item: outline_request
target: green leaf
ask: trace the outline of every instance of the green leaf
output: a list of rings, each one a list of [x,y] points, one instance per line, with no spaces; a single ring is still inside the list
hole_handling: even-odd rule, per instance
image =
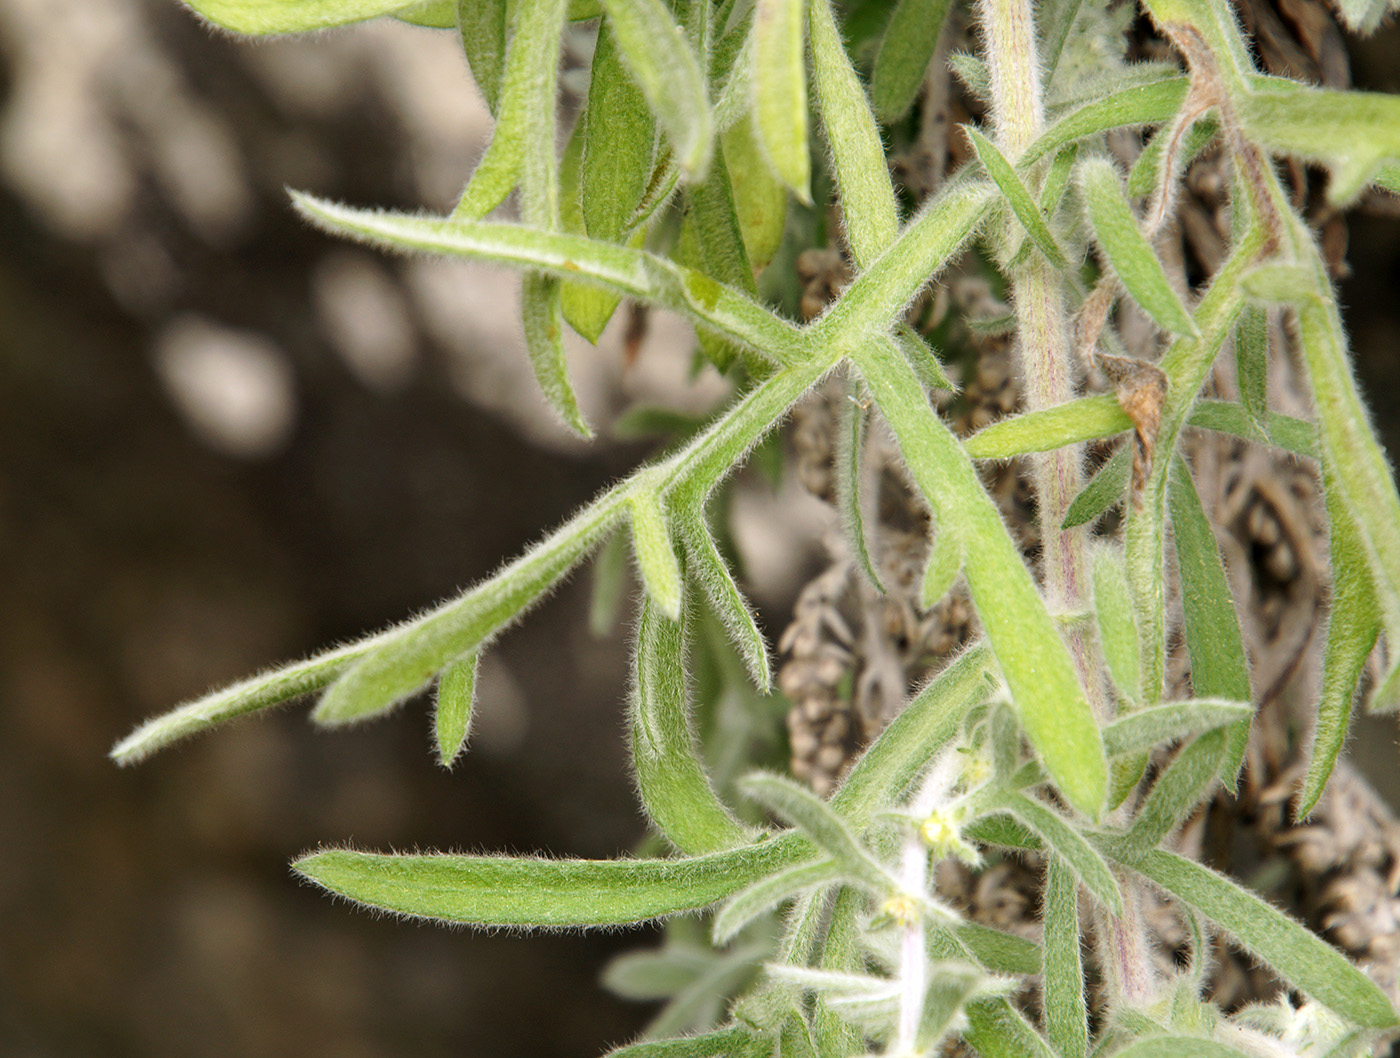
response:
[[[688,572],[700,585],[757,687],[765,694],[771,689],[771,672],[766,642],[754,616],[718,549],[700,511],[679,513],[676,522],[685,551]]]
[[[896,323],[892,331],[893,339],[923,387],[927,390],[940,389],[955,393],[957,387],[951,382],[934,352],[922,336],[907,323],[901,320]]]
[[[673,308],[730,336],[778,362],[805,356],[795,328],[741,294],[702,275],[643,251],[571,235],[539,231],[518,225],[434,218],[363,210],[337,205],[294,192],[292,198],[300,213],[326,230],[402,251],[423,251],[497,262],[519,268],[533,269],[563,278],[588,281],[642,301]]]
[[[1028,147],[1017,161],[1022,169],[1076,141],[1118,128],[1133,127],[1169,121],[1181,106],[1188,92],[1188,79],[1183,76],[1168,76],[1159,81],[1113,91],[1101,98],[1084,103],[1060,117]]]
[[[952,740],[967,712],[984,701],[992,688],[988,668],[992,660],[986,646],[971,646],[920,689],[857,760],[831,800],[832,808],[858,823],[878,806],[899,801],[936,753]]]
[[[963,1033],[965,1040],[984,1058],[1056,1058],[1055,1053],[1018,1010],[1003,998],[973,1001],[965,1010],[968,1026]]]
[[[1045,85],[1052,86],[1065,43],[1078,14],[1082,0],[1052,0],[1040,8],[1036,19],[1041,38],[1039,59],[1042,69],[1042,80]]]
[[[1107,768],[1099,732],[1066,649],[1012,538],[971,463],[945,424],[933,413],[911,370],[889,341],[862,347],[852,356],[892,429],[916,483],[935,508],[935,517],[963,540],[978,542],[964,551],[964,568],[969,590],[1028,738],[1069,803],[1092,818],[1098,818],[1107,794]]]
[[[345,25],[378,17],[412,11],[424,7],[419,3],[402,0],[193,0],[190,5],[198,14],[223,28],[237,33],[261,35],[305,32]]]
[[[597,553],[593,565],[593,588],[590,602],[589,629],[596,638],[604,638],[610,635],[616,626],[628,579],[627,570],[627,542],[621,533],[610,536]]]
[[[768,265],[780,247],[785,229],[788,199],[785,188],[772,172],[762,155],[752,120],[740,119],[728,128],[720,138],[735,209],[748,260],[754,269],[760,271]]]
[[[682,853],[701,854],[736,847],[751,837],[718,798],[700,758],[690,716],[691,706],[684,659],[685,634],[682,621],[664,618],[650,598],[643,600],[639,619],[635,679],[630,705],[633,761],[642,802],[659,831]]]
[[[672,19],[664,0],[604,0],[604,5],[619,51],[672,145],[680,168],[689,180],[698,181],[706,175],[713,152],[714,125],[701,64],[682,30]]]
[[[1245,273],[1240,280],[1242,290],[1250,297],[1267,303],[1282,304],[1303,303],[1318,300],[1322,295],[1317,285],[1315,274],[1307,265],[1299,262],[1274,260],[1259,264]]]
[[[1082,162],[1080,173],[1086,209],[1096,240],[1125,289],[1160,327],[1174,335],[1196,336],[1196,327],[1166,275],[1160,260],[1142,233],[1124,196],[1120,178],[1112,163],[1105,159],[1097,158]]]
[[[1191,815],[1219,775],[1226,758],[1227,735],[1218,728],[1200,736],[1179,752],[1165,772],[1157,779],[1137,815],[1125,839],[1133,848],[1144,851],[1153,847]]]
[[[926,610],[931,609],[950,591],[962,569],[963,553],[962,544],[950,530],[940,525],[933,535],[921,587],[920,606]]]
[[[1085,887],[1105,909],[1117,917],[1123,914],[1122,898],[1116,879],[1102,857],[1075,827],[1039,802],[1015,792],[1005,792],[994,799],[995,806],[1007,812],[1030,829],[1061,858]]]
[[[1042,954],[1039,946],[1021,937],[965,919],[952,928],[958,939],[984,968],[994,973],[1028,975],[1040,973],[1042,969]]]
[[[1197,1037],[1163,1035],[1135,1041],[1115,1054],[1115,1058],[1245,1058],[1244,1052],[1214,1041]]]
[[[1400,1024],[1392,1005],[1378,985],[1339,952],[1297,922],[1219,874],[1171,852],[1154,850],[1125,858],[1125,864],[1199,911],[1233,936],[1241,947],[1303,992],[1360,1026],[1386,1028]],[[1117,858],[1117,848],[1107,850]]]
[[[449,665],[439,678],[434,711],[434,732],[439,761],[445,767],[450,767],[466,745],[472,717],[479,652],[475,651]]]
[[[395,18],[410,24],[431,28],[446,29],[458,29],[456,0],[419,0],[393,13]]]
[[[1044,955],[1043,1003],[1046,1030],[1051,1044],[1062,1058],[1083,1058],[1088,1048],[1088,1016],[1081,950],[1078,887],[1073,873],[1058,856],[1046,858],[1046,879],[1043,903]]]
[[[753,112],[758,138],[770,165],[786,185],[805,203],[811,203],[808,137],[808,104],[803,52],[807,6],[806,0],[755,0],[754,45],[751,78],[754,93]]]
[[[618,294],[588,284],[565,280],[561,290],[561,309],[563,317],[570,327],[591,344],[596,344],[620,301]],[[560,203],[560,229],[570,234],[582,235],[585,228],[580,199],[580,184],[583,150],[586,137],[586,120],[581,118],[575,124],[559,164]]]
[[[493,116],[498,115],[507,53],[507,33],[509,0],[457,0],[457,18],[460,35],[473,77]]]
[[[669,998],[695,980],[714,960],[715,952],[669,943],[660,949],[628,951],[608,962],[600,981],[604,988],[622,998],[637,1001],[651,1001]]]
[[[898,207],[881,138],[868,101],[848,57],[833,16],[830,0],[810,0],[809,19],[814,82],[821,118],[831,147],[833,168],[849,245],[858,269],[867,268],[893,242],[898,232]]]
[[[521,296],[524,337],[531,365],[542,392],[550,406],[561,420],[581,437],[592,438],[592,432],[579,407],[569,375],[563,340],[562,291],[561,282],[556,278],[528,273],[522,279]]]
[[[1186,701],[1167,703],[1138,710],[1105,726],[1103,733],[1106,750],[1112,756],[1130,754],[1148,750],[1164,743],[1231,724],[1249,721],[1254,713],[1251,703],[1197,698]]]
[[[1323,665],[1323,676],[1309,765],[1296,812],[1297,819],[1306,819],[1322,795],[1345,741],[1361,674],[1380,634],[1381,615],[1363,549],[1354,523],[1337,494],[1334,475],[1324,463],[1325,492],[1330,523],[1330,552],[1334,580]]]
[[[1163,181],[1162,166],[1166,160],[1165,155],[1168,141],[1176,130],[1175,123],[1164,126],[1145,147],[1130,171],[1127,183],[1129,195],[1143,197],[1150,195],[1160,187]],[[1219,124],[1212,117],[1194,121],[1188,130],[1182,135],[1176,148],[1175,161],[1177,172],[1184,170],[1219,133]]]
[[[1195,405],[1188,420],[1190,425],[1225,433],[1247,440],[1258,440],[1250,413],[1242,404],[1213,400],[1198,400]],[[1320,450],[1316,424],[1270,411],[1265,418],[1266,437],[1269,444],[1293,454],[1316,459]]]
[[[1061,530],[1067,530],[1087,524],[1112,507],[1123,501],[1131,470],[1131,448],[1125,445],[1119,447],[1109,459],[1097,469],[1092,478],[1070,504],[1061,526]]]
[[[799,864],[762,879],[731,897],[715,916],[712,928],[713,944],[725,945],[757,917],[768,912],[779,904],[804,892],[841,880],[845,873],[836,860],[824,859],[816,862]]]
[[[864,846],[832,806],[792,780],[782,776],[758,773],[740,780],[739,786],[745,794],[800,831],[833,858],[846,876],[858,879],[878,895],[899,891],[898,883]]]
[[[935,50],[951,5],[951,0],[899,0],[884,32],[874,63],[871,81],[871,94],[876,112],[883,122],[891,123],[903,116],[915,99]]]
[[[1329,166],[1334,176],[1327,197],[1336,205],[1345,204],[1363,190],[1382,161],[1400,159],[1400,98],[1388,94],[1309,87],[1271,78],[1234,100],[1238,117],[1250,139],[1271,151]]]
[[[1243,312],[1236,329],[1235,348],[1238,385],[1242,404],[1257,437],[1268,437],[1268,373],[1269,351],[1268,320],[1264,310],[1256,306],[1247,306]]]
[[[873,561],[867,537],[866,520],[862,507],[862,461],[868,411],[857,399],[858,387],[854,393],[849,392],[842,407],[836,440],[837,446],[834,461],[836,507],[841,519],[845,537],[865,575],[873,586],[883,594],[885,590]]]
[[[1238,701],[1252,701],[1247,658],[1232,595],[1211,524],[1202,506],[1184,462],[1178,456],[1173,466],[1169,499],[1182,584],[1185,635],[1191,663],[1192,685],[1196,695]],[[1248,723],[1231,728],[1224,780],[1234,793],[1248,737]]]
[[[656,495],[649,491],[644,491],[630,501],[632,536],[635,556],[649,597],[672,622],[679,619],[684,589],[681,571],[671,540],[667,520]]]
[[[1012,166],[997,147],[971,125],[962,127],[988,174],[1006,199],[1027,234],[1054,268],[1064,270],[1068,268],[1068,264],[1035,200]]]
[[[292,864],[300,874],[337,895],[395,914],[484,927],[549,928],[594,927],[630,924],[704,908],[788,864],[795,846],[771,840],[763,844],[697,858],[592,860],[434,854],[392,855],[333,849],[306,855]]]
[[[753,1033],[746,1028],[736,1026],[701,1035],[661,1040],[649,1040],[618,1048],[608,1052],[607,1058],[731,1058],[748,1055],[753,1042]]]
[[[1004,459],[1034,452],[1050,451],[1071,444],[1108,437],[1133,427],[1131,421],[1111,394],[1077,399],[1058,406],[1005,419],[987,426],[964,441],[963,448],[974,459]]]
[[[312,715],[319,723],[334,725],[358,721],[387,710],[419,690],[453,659],[470,652],[512,620],[567,573],[621,520],[623,502],[616,491],[604,496],[492,578],[422,617],[375,637],[348,659],[355,663],[337,668],[336,677]]]
[[[146,721],[113,747],[109,756],[118,764],[124,766],[136,763],[170,744],[207,731],[237,717],[264,710],[325,688],[356,662],[372,652],[388,637],[386,633],[350,645],[323,652],[305,661],[290,664],[221,689]]]
[[[1094,552],[1092,569],[1095,609],[1100,641],[1110,675],[1121,693],[1132,702],[1141,702],[1141,675],[1138,633],[1122,552],[1116,549],[1101,547]]]

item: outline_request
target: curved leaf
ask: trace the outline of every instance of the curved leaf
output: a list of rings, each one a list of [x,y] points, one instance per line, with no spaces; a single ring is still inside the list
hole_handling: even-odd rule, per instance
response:
[[[731,641],[743,660],[756,686],[766,694],[771,688],[771,672],[767,645],[755,618],[718,549],[700,511],[688,513],[677,512],[676,526],[685,549],[688,572],[700,585],[713,609],[722,622]]]
[[[1058,855],[1086,888],[1110,913],[1121,917],[1123,910],[1122,896],[1112,872],[1097,850],[1068,822],[1042,804],[1021,794],[1012,792],[997,797],[994,802],[996,806],[1006,811],[1040,837],[1044,843]]]
[[[752,60],[753,115],[759,139],[770,165],[788,187],[804,202],[810,202],[810,160],[808,142],[808,105],[803,48],[808,0],[756,0],[753,29],[754,45]]]
[[[899,119],[913,103],[934,53],[951,5],[951,0],[899,0],[884,32],[874,63],[871,80],[871,94],[876,114],[887,123]]]
[[[269,0],[190,0],[190,6],[203,17],[226,29],[237,33],[262,35],[305,32],[341,26],[378,17],[412,11],[424,5],[413,0]]]
[[[656,494],[644,489],[640,494],[632,498],[629,504],[634,552],[649,597],[671,621],[679,620],[684,588],[682,574],[671,540],[666,518]]]
[[[439,679],[434,708],[434,732],[439,761],[444,767],[450,767],[466,745],[472,720],[479,652],[473,652],[454,662],[445,669]]]

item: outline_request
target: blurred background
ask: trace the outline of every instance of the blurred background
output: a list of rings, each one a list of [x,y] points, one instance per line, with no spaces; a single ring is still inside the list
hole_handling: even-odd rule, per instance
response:
[[[612,953],[655,941],[646,930],[592,937],[481,935],[371,918],[296,883],[286,861],[317,844],[619,855],[644,834],[626,773],[622,721],[627,645],[588,632],[589,577],[577,577],[485,657],[472,751],[451,774],[434,765],[423,703],[353,733],[315,734],[295,706],[118,772],[104,754],[135,723],[211,686],[384,625],[476,581],[648,454],[646,444],[609,439],[607,426],[625,407],[660,401],[699,413],[724,398],[725,385],[712,371],[690,378],[692,336],[680,323],[653,316],[640,349],[627,349],[625,312],[595,349],[578,343],[572,360],[583,403],[604,439],[584,447],[549,420],[519,348],[514,276],[461,264],[384,258],[306,230],[288,211],[284,187],[391,209],[449,209],[490,125],[451,35],[385,22],[309,38],[252,44],[211,33],[173,0],[0,0],[0,805],[0,1056],[593,1055],[636,1034],[649,1013],[598,988],[597,971]],[[1392,214],[1352,222],[1346,304],[1390,451],[1400,451],[1400,224]],[[814,552],[802,518],[765,519],[765,510],[802,501],[745,485],[734,516],[765,531],[739,534],[768,632],[780,632]],[[1395,32],[1353,50],[1354,78],[1363,86],[1400,92]],[[1393,763],[1394,727],[1373,740]]]

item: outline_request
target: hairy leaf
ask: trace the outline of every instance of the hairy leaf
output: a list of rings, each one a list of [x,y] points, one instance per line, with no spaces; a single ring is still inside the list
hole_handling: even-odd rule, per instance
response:
[[[806,891],[842,880],[845,873],[840,865],[833,859],[828,858],[814,862],[799,864],[766,877],[737,893],[727,901],[714,918],[712,929],[713,942],[717,945],[725,945],[755,918],[769,911],[777,905]]]
[[[1111,870],[1097,851],[1075,827],[1039,802],[1018,793],[1004,793],[995,799],[995,805],[1008,812],[1031,830],[1064,861],[1091,894],[1112,914],[1121,916],[1123,912],[1122,897]]]
[[[997,147],[973,127],[964,125],[964,131],[988,174],[1001,192],[1027,234],[1054,268],[1063,270],[1068,267],[1066,258],[1051,232],[1038,204],[1012,166]]]
[[[1135,618],[1121,551],[1104,547],[1097,550],[1092,559],[1095,610],[1100,640],[1110,675],[1120,692],[1134,703],[1141,700],[1140,652]]]
[[[493,116],[498,115],[507,53],[507,33],[509,0],[456,0],[458,26],[465,53],[474,79]]]
[[[682,575],[672,543],[666,518],[656,494],[645,491],[631,500],[630,507],[632,536],[635,556],[650,598],[672,622],[679,618],[684,588]]]
[[[898,120],[913,103],[934,53],[951,5],[951,0],[899,0],[888,22],[875,58],[871,80],[871,93],[876,113],[886,123]]]
[[[450,767],[466,745],[472,718],[479,652],[474,652],[450,664],[439,678],[434,710],[434,732],[439,761],[444,767]]]
[[[1074,874],[1058,856],[1049,856],[1045,862],[1046,878],[1043,902],[1044,955],[1043,1002],[1046,1030],[1051,1044],[1062,1058],[1083,1058],[1088,1048],[1088,1015],[1081,949],[1078,889]]]
[[[751,74],[753,90],[753,114],[759,141],[773,169],[787,186],[804,202],[810,202],[810,161],[808,143],[808,104],[804,58],[807,0],[756,0],[753,31],[754,39]]]
[[[1110,755],[1137,753],[1174,740],[1240,722],[1248,722],[1253,713],[1253,706],[1247,702],[1197,698],[1186,701],[1166,703],[1138,710],[1105,726],[1103,734],[1106,749]]]
[[[760,691],[767,693],[771,686],[771,672],[766,642],[748,603],[744,598],[699,511],[678,513],[676,525],[685,549],[688,573],[698,582]]]

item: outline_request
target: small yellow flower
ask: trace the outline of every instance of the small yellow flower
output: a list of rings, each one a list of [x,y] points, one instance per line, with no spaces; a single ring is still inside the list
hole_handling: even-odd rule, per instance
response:
[[[896,893],[886,899],[880,909],[881,915],[890,917],[899,927],[907,927],[918,921],[919,914],[918,903],[913,897],[903,893]]]
[[[958,828],[943,814],[935,811],[924,820],[919,828],[921,837],[932,849],[944,852],[959,840]]]

